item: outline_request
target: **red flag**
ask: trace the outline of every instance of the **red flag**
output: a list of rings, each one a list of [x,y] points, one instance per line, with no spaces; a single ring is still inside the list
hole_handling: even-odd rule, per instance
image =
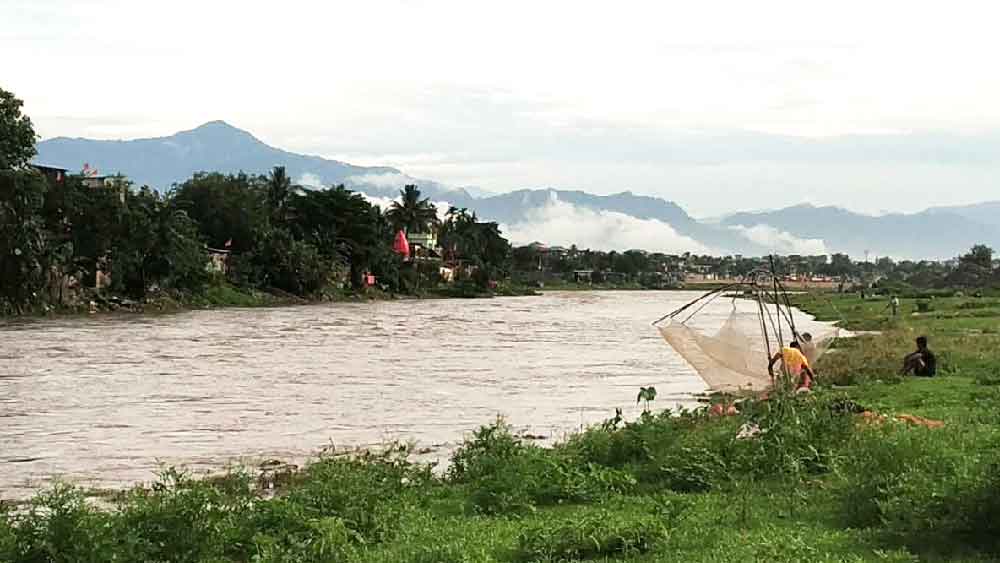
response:
[[[401,255],[404,259],[410,257],[410,247],[408,241],[404,232],[401,229],[397,234],[394,241],[393,248],[394,252]]]

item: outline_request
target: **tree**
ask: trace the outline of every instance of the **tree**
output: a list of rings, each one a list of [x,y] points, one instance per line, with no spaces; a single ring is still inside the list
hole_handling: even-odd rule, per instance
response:
[[[328,284],[332,269],[330,263],[311,245],[294,237],[288,229],[276,228],[262,233],[253,251],[247,257],[251,267],[250,282],[257,286],[269,289],[277,289],[300,296],[306,296],[317,293]]]
[[[342,185],[330,189],[308,191],[293,198],[290,204],[295,208],[296,220],[292,228],[297,237],[315,246],[321,255],[334,262],[349,265],[351,283],[356,288],[361,288],[364,272],[370,271],[388,281],[395,280],[396,266],[388,266],[392,261],[391,246],[392,230],[379,209],[371,204],[361,195],[346,189]]]
[[[284,226],[288,220],[288,203],[294,191],[294,188],[283,166],[275,166],[268,177],[266,183],[266,188],[268,207],[272,226]]]
[[[24,167],[36,153],[35,145],[36,135],[30,118],[21,112],[23,102],[11,93],[0,88],[0,171]]]
[[[9,310],[20,312],[23,308],[41,300],[40,294],[46,286],[50,262],[42,213],[47,185],[41,174],[28,170],[0,170],[0,311]]]
[[[101,262],[108,256],[121,235],[121,222],[124,209],[118,192],[114,190],[93,189],[84,185],[82,176],[68,175],[60,184],[50,185],[46,194],[43,212],[51,253],[60,257],[56,264],[60,275],[72,275],[88,286],[93,286]]]
[[[992,271],[993,249],[983,244],[977,244],[972,247],[968,253],[959,258],[960,263],[985,269]]]
[[[824,268],[824,273],[831,276],[838,277],[844,277],[853,275],[857,272],[857,268],[848,255],[839,253],[831,255],[830,263]]]
[[[235,255],[251,250],[259,233],[266,229],[270,218],[265,186],[267,179],[243,174],[230,175],[218,173],[200,173],[176,187],[174,198],[178,207],[186,212],[197,224],[208,245],[215,248],[223,248],[231,241],[230,249]]]
[[[130,193],[122,209],[110,255],[112,289],[136,297],[143,297],[154,284],[161,287],[192,291],[200,289],[207,280],[207,254],[196,223],[168,197],[163,196],[147,187]]]
[[[401,201],[394,201],[386,214],[386,216],[395,230],[402,230],[408,233],[424,233],[429,231],[431,227],[437,226],[439,222],[436,208],[427,198],[421,199],[421,193],[416,185],[407,185],[400,192]]]
[[[439,240],[447,259],[462,262],[472,267],[475,282],[482,287],[486,287],[489,282],[507,274],[511,253],[510,244],[503,237],[496,222],[479,222],[475,214],[465,209],[451,207],[440,229]]]
[[[993,251],[989,246],[978,244],[971,248],[969,252],[959,258],[958,266],[946,279],[947,284],[953,286],[972,288],[984,287],[992,283],[993,273],[992,263]]]

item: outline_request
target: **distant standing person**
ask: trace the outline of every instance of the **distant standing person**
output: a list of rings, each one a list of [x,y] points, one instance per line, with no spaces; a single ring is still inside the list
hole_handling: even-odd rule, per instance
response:
[[[892,312],[892,317],[894,318],[897,316],[900,303],[897,296],[893,295],[887,305],[886,310],[891,308]]]
[[[812,382],[815,375],[809,364],[808,360],[803,354],[797,341],[792,341],[788,346],[783,348],[781,352],[775,354],[770,360],[768,367],[769,373],[773,379],[775,377],[774,368],[775,363],[780,359],[788,373],[799,378],[796,391],[807,391],[811,389]]]
[[[921,336],[916,339],[917,350],[907,355],[903,361],[903,367],[901,372],[904,376],[911,374],[916,376],[925,377],[932,377],[936,375],[936,356],[929,350],[927,336]]]

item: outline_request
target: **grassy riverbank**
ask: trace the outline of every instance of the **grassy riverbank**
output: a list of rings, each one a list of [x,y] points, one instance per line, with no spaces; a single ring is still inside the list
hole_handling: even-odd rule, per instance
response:
[[[937,299],[916,317],[917,301],[905,300],[900,318],[887,319],[884,301],[800,296],[800,305],[822,318],[843,320],[847,328],[882,330],[882,334],[843,341],[818,366],[826,386],[812,395],[743,403],[738,416],[715,418],[705,413],[650,413],[634,421],[610,420],[548,450],[518,440],[501,423],[481,429],[454,454],[452,465],[443,477],[407,461],[403,450],[359,457],[326,456],[301,470],[259,476],[239,473],[208,480],[191,480],[170,471],[155,485],[116,494],[107,506],[85,502],[78,490],[56,487],[8,514],[0,522],[0,561],[267,561],[437,562],[601,560],[703,562],[789,561],[992,561],[1000,555],[1000,334],[996,332],[1000,301],[968,298]],[[940,378],[900,380],[895,371],[916,334],[927,334],[940,359]],[[904,413],[944,423],[935,429],[896,419]],[[752,438],[736,438],[745,423],[761,430]],[[882,419],[856,415],[863,408],[879,414]]]

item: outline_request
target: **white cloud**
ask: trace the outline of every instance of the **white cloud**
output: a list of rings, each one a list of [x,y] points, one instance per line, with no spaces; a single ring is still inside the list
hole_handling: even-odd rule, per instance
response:
[[[406,185],[416,183],[415,179],[407,175],[395,172],[387,172],[383,173],[373,173],[354,175],[345,179],[345,184],[352,185],[370,185],[378,188],[401,189]]]
[[[358,192],[371,204],[376,206],[385,211],[389,209],[395,200],[389,198],[377,196],[373,196],[366,194],[362,192]]]
[[[772,251],[783,254],[824,255],[830,253],[822,239],[805,239],[799,238],[792,234],[765,224],[757,224],[749,227],[742,225],[731,226],[730,228],[740,233],[743,237]]]
[[[300,175],[296,183],[302,186],[312,188],[324,188],[323,184],[320,178],[317,174],[307,172]]]
[[[671,197],[698,214],[717,214],[755,206],[754,199],[798,203],[802,190],[814,190],[814,202],[859,208],[904,210],[996,197],[997,142],[964,141],[953,134],[1000,129],[1000,73],[988,72],[1000,47],[997,3],[978,2],[945,11],[936,3],[849,0],[822,6],[788,0],[757,3],[628,1],[623,3],[513,0],[505,3],[379,0],[363,2],[288,0],[279,7],[258,0],[160,3],[113,0],[0,0],[0,53],[4,53],[3,86],[19,96],[41,135],[122,138],[165,135],[214,119],[225,119],[282,148],[365,164],[401,166],[407,173],[453,185],[476,185],[496,191],[545,186],[608,193],[625,189]],[[251,90],[238,77],[259,75],[263,68],[288,76],[310,76],[310,88],[291,88],[281,80],[259,80]],[[96,67],[105,75],[129,76],[130,88],[63,88],[92,79]],[[329,26],[335,20],[340,44],[361,46],[324,73],[330,59]],[[908,135],[923,131],[951,133],[910,150]],[[777,144],[739,136],[748,131],[795,135]],[[860,137],[799,146],[798,140],[850,134]],[[887,131],[885,146],[870,147],[863,138]],[[691,131],[706,133],[705,139],[669,141]],[[177,42],[176,29],[186,29],[185,41]],[[269,36],[267,42],[246,41],[253,36]]]
[[[526,220],[501,227],[506,237],[517,245],[539,241],[552,245],[569,246],[575,244],[579,247],[605,251],[637,249],[673,253],[693,252],[702,254],[711,253],[710,249],[698,241],[679,234],[668,224],[661,221],[641,219],[617,212],[597,211],[576,206],[553,198],[544,206],[530,211]]]

